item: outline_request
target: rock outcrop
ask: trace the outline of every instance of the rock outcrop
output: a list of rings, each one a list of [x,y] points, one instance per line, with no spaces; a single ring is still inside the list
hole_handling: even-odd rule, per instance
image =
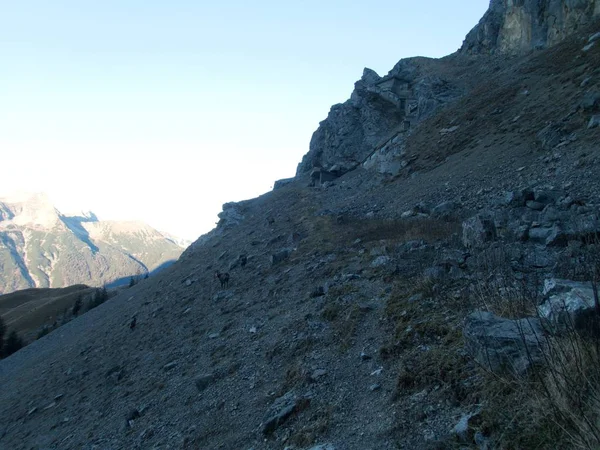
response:
[[[587,24],[596,17],[600,16],[600,1],[596,0],[492,0],[488,10],[479,23],[467,36],[460,50],[464,54],[485,54],[502,53],[517,54],[554,45]]]
[[[341,175],[366,162],[365,168],[374,168],[381,172],[393,172],[397,162],[388,162],[401,154],[403,141],[402,136],[417,123],[430,115],[442,105],[459,97],[460,90],[443,78],[421,68],[422,57],[400,60],[386,77],[381,77],[371,69],[365,68],[361,79],[355,83],[355,88],[349,100],[342,104],[333,105],[329,114],[312,136],[309,152],[304,156],[297,169],[297,176],[318,168]]]

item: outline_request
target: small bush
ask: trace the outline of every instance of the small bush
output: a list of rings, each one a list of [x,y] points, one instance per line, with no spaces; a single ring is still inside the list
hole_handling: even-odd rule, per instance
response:
[[[81,295],[80,295],[75,302],[72,309],[73,316],[77,317],[82,307],[83,302],[82,299]]]
[[[4,344],[3,349],[3,357],[6,357],[12,354],[21,349],[24,345],[24,342],[14,329],[8,336]]]

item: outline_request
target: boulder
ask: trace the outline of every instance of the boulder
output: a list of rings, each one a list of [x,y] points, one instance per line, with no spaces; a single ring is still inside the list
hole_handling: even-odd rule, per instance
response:
[[[514,320],[497,317],[492,312],[475,311],[466,317],[463,332],[467,352],[483,367],[497,374],[510,374],[520,376],[525,375],[530,368],[543,362],[543,348],[545,340],[542,326],[539,318],[527,318]]]
[[[591,282],[582,282],[552,278],[546,280],[543,293],[545,299],[541,305],[537,307],[539,316],[550,325],[551,329],[556,332],[567,330],[589,331],[591,326],[597,324],[598,314],[600,311],[597,311],[594,297],[594,293]]]
[[[272,433],[281,425],[293,414],[299,410],[304,403],[310,400],[307,398],[297,396],[293,391],[289,391],[288,393],[276,399],[267,412],[262,424],[262,430],[263,434],[268,435]]]
[[[239,224],[244,218],[244,216],[241,212],[241,208],[237,203],[233,202],[229,202],[224,204],[222,208],[222,212],[218,214],[219,219],[220,219],[217,226],[221,228],[230,228],[235,226]]]
[[[479,214],[464,221],[462,225],[463,233],[462,240],[466,248],[476,248],[484,246],[485,243],[492,241],[497,237],[496,228],[493,219],[486,215]]]
[[[503,206],[512,207],[524,207],[526,202],[534,199],[534,193],[532,189],[528,188],[515,191],[505,192],[502,198],[500,199],[499,204]]]
[[[594,112],[600,110],[600,93],[596,92],[590,92],[585,94],[580,104],[581,109],[586,112]]]

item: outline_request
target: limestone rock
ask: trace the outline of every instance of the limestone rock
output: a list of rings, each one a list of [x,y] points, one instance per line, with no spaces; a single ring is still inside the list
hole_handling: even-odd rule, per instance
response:
[[[543,362],[543,351],[542,347],[544,340],[543,330],[539,318],[529,318],[514,320],[500,318],[489,312],[477,311],[467,316],[463,332],[465,339],[467,352],[480,364],[487,369],[497,373],[509,373],[517,375],[524,375],[532,366]]]
[[[244,218],[239,204],[234,202],[224,203],[222,212],[218,214],[219,219],[218,227],[228,228],[233,227],[239,224]]]
[[[267,435],[272,433],[281,425],[293,414],[298,411],[303,402],[304,399],[296,395],[293,391],[289,391],[288,393],[276,399],[267,412],[262,424],[262,430],[263,434]]]
[[[478,215],[464,221],[462,225],[463,231],[463,237],[462,235],[463,244],[468,248],[475,248],[483,246],[487,242],[494,240],[496,237],[496,228],[494,222],[490,217],[483,215]]]
[[[579,282],[568,280],[552,278],[546,280],[543,293],[545,297],[545,301],[538,307],[538,312],[541,318],[549,322],[549,323],[555,331],[572,328],[583,331],[587,330],[592,322],[597,316],[593,290],[591,282]]]
[[[358,166],[388,143],[393,146],[392,159],[384,158],[384,173],[396,173],[404,163],[393,159],[401,154],[401,142],[397,138],[399,133],[406,132],[413,122],[417,122],[429,116],[442,105],[454,100],[460,95],[458,89],[447,81],[433,75],[422,73],[411,58],[399,61],[386,77],[382,78],[369,69],[365,70],[361,79],[355,83],[355,88],[348,101],[332,106],[327,118],[320,123],[311,140],[308,153],[304,156],[297,169],[296,176],[310,173],[315,168],[324,168],[329,172],[334,165],[339,167],[338,176]],[[375,167],[379,168],[380,164],[376,162]]]
[[[596,0],[522,0],[518,1],[496,0],[491,0],[489,8],[477,26],[473,28],[464,41],[460,51],[469,54],[489,54],[500,53],[519,54],[534,49],[539,49],[556,44],[585,24],[590,23],[592,19],[600,14],[600,6]]]

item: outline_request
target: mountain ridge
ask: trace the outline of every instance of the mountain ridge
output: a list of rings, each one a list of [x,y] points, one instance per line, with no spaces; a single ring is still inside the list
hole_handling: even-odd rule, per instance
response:
[[[0,278],[0,293],[7,293],[20,289],[35,287],[64,287],[74,284],[104,285],[129,276],[150,272],[170,261],[177,259],[183,250],[173,239],[166,237],[148,225],[133,221],[101,221],[91,212],[77,216],[62,215],[45,194],[21,194],[16,197],[0,197],[0,265],[3,269]]]

